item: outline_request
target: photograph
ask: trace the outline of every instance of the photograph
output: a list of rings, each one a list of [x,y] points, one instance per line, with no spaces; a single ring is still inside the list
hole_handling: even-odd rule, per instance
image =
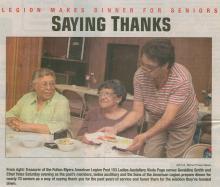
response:
[[[0,84],[1,88],[0,95],[0,166],[0,187],[52,186],[73,187],[147,187],[187,187],[219,187],[220,175],[220,137],[220,62],[220,0],[209,0],[181,1],[171,0],[159,1],[127,0],[21,0],[0,0]]]
[[[152,158],[212,158],[212,152],[212,38],[208,37],[6,37],[6,127],[5,134],[6,140],[5,153],[6,157],[44,157],[66,157],[89,158],[110,157]]]

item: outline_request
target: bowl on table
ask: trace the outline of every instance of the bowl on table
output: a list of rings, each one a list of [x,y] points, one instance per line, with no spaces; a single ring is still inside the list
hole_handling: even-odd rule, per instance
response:
[[[56,145],[57,143],[58,149],[60,149],[62,151],[71,151],[76,147],[76,143],[74,139],[68,138],[61,138],[63,139],[59,139],[55,140]]]
[[[31,134],[33,135],[24,135],[20,137],[20,141],[23,146],[26,147],[30,148],[34,147],[38,147],[43,145],[44,139],[42,136],[38,135],[37,135]]]

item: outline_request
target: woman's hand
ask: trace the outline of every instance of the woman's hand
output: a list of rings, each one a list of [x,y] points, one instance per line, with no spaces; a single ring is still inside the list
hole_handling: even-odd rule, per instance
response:
[[[82,136],[81,141],[86,144],[91,144],[92,142],[88,140],[85,136],[86,135]]]
[[[135,151],[140,150],[143,145],[145,144],[146,138],[145,134],[143,133],[138,135],[133,139],[133,143],[126,149],[129,151],[133,151],[131,152]]]
[[[23,123],[21,120],[15,117],[11,118],[9,118],[7,122],[7,123],[13,130],[17,131],[21,131],[22,128],[24,124]]]

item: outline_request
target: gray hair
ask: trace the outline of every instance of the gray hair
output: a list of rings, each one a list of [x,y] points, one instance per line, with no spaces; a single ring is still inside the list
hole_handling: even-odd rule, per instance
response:
[[[118,105],[120,106],[126,99],[127,93],[125,86],[118,80],[116,79],[112,80],[108,80],[99,85],[98,89],[98,93],[103,89],[112,89],[113,91],[117,96],[117,97],[121,97],[122,98]]]
[[[50,76],[54,77],[55,81],[56,79],[56,77],[54,71],[47,68],[42,68],[37,70],[33,73],[32,78],[32,83],[37,79],[42,77],[50,75]]]

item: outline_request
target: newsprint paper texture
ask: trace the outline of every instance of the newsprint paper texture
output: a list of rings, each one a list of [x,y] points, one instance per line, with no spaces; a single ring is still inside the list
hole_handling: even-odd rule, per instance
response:
[[[160,186],[169,187],[175,186],[182,187],[188,186],[203,187],[215,187],[219,186],[220,178],[220,141],[219,137],[220,131],[220,32],[220,1],[197,0],[191,1],[186,0],[178,1],[171,0],[167,1],[161,0],[157,1],[137,0],[62,0],[0,0],[0,85],[1,89],[0,94],[0,133],[1,137],[0,146],[0,186],[18,186],[22,187],[29,186],[99,186],[112,186],[123,187],[136,186],[143,187],[147,186],[154,187]],[[212,101],[212,158],[189,158],[171,159],[166,158],[126,157],[108,157],[108,155],[101,157],[65,157],[54,155],[44,157],[36,155],[20,157],[8,157],[6,151],[5,117],[6,105],[6,37],[141,37],[147,37],[154,38],[158,37],[179,38],[211,38],[211,56],[212,62],[210,62],[212,79],[211,87]],[[86,31],[86,28],[78,23],[74,28],[71,21],[71,17],[94,18],[97,24],[94,31]],[[153,22],[149,29],[145,30],[137,25],[135,21],[127,29],[122,26],[125,16],[131,23],[133,19],[139,19],[143,17]],[[201,82],[206,75],[201,73]],[[98,20],[104,24],[98,26]]]

